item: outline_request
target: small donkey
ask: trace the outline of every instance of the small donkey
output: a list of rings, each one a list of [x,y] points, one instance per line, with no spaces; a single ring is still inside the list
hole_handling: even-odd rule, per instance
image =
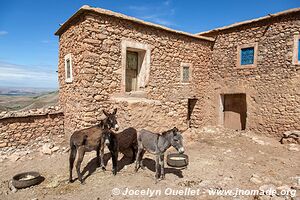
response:
[[[135,171],[137,172],[139,167],[144,168],[142,161],[142,158],[146,150],[147,151],[156,155],[156,172],[155,177],[157,183],[157,181],[159,177],[159,165],[161,168],[161,179],[165,179],[164,168],[164,154],[166,150],[172,146],[180,153],[184,153],[183,140],[182,136],[179,130],[175,127],[173,129],[166,131],[161,134],[154,133],[143,129],[139,132],[137,137],[138,145],[138,151],[136,157],[136,162]]]
[[[82,175],[80,172],[80,166],[85,154],[85,152],[89,152],[95,150],[97,153],[97,162],[99,167],[100,165],[104,171],[105,169],[103,158],[104,154],[104,139],[107,146],[109,144],[109,140],[107,140],[106,131],[112,128],[117,131],[119,127],[116,118],[117,109],[114,109],[113,113],[110,113],[103,110],[103,112],[107,117],[97,125],[84,129],[76,131],[71,135],[70,142],[69,172],[70,174],[69,181],[72,182],[72,172],[75,159],[78,152],[78,156],[76,165],[76,169],[78,176],[79,182],[83,183]],[[113,166],[113,174],[115,175],[117,171],[117,166]],[[100,159],[98,158],[100,153]]]

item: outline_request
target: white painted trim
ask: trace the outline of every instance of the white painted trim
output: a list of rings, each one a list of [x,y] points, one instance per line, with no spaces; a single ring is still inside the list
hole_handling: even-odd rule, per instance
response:
[[[66,55],[65,55],[64,59],[65,67],[65,82],[70,83],[73,81],[73,77],[72,73],[73,75],[72,64],[72,57],[70,53]],[[70,62],[70,76],[71,77],[67,78],[67,60],[71,61]]]
[[[126,91],[126,56],[127,50],[129,50],[134,51],[139,53],[139,71],[137,79],[137,91],[141,90],[146,87],[149,81],[150,69],[150,58],[151,50],[150,45],[129,40],[122,40],[121,45],[121,56],[122,76],[121,87],[121,91],[124,92]]]
[[[293,65],[299,65],[300,63],[298,59],[298,54],[299,48],[298,50],[300,36],[299,33],[300,32],[296,32],[294,35],[293,51],[293,55],[292,62]]]

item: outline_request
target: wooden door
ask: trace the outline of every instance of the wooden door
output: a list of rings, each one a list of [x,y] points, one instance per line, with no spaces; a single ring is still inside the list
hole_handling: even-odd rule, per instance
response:
[[[236,130],[244,130],[246,127],[246,118],[247,110],[246,99],[246,95],[244,94],[227,94],[225,95],[224,96],[224,127]]]
[[[134,91],[137,90],[137,84],[138,66],[138,54],[137,52],[127,51],[126,62],[126,92]]]

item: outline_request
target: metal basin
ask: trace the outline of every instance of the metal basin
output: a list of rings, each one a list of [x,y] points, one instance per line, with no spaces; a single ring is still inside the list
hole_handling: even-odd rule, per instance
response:
[[[186,154],[172,153],[167,155],[167,163],[169,166],[176,167],[184,167],[188,165],[189,159],[188,161],[188,156]]]

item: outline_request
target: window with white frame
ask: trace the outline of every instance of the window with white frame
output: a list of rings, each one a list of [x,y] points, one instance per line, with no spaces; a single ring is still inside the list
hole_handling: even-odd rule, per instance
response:
[[[69,83],[73,81],[72,70],[72,59],[71,54],[67,54],[65,57],[65,81]]]
[[[294,34],[294,41],[293,56],[293,64],[296,65],[300,64],[300,36],[298,32]]]

